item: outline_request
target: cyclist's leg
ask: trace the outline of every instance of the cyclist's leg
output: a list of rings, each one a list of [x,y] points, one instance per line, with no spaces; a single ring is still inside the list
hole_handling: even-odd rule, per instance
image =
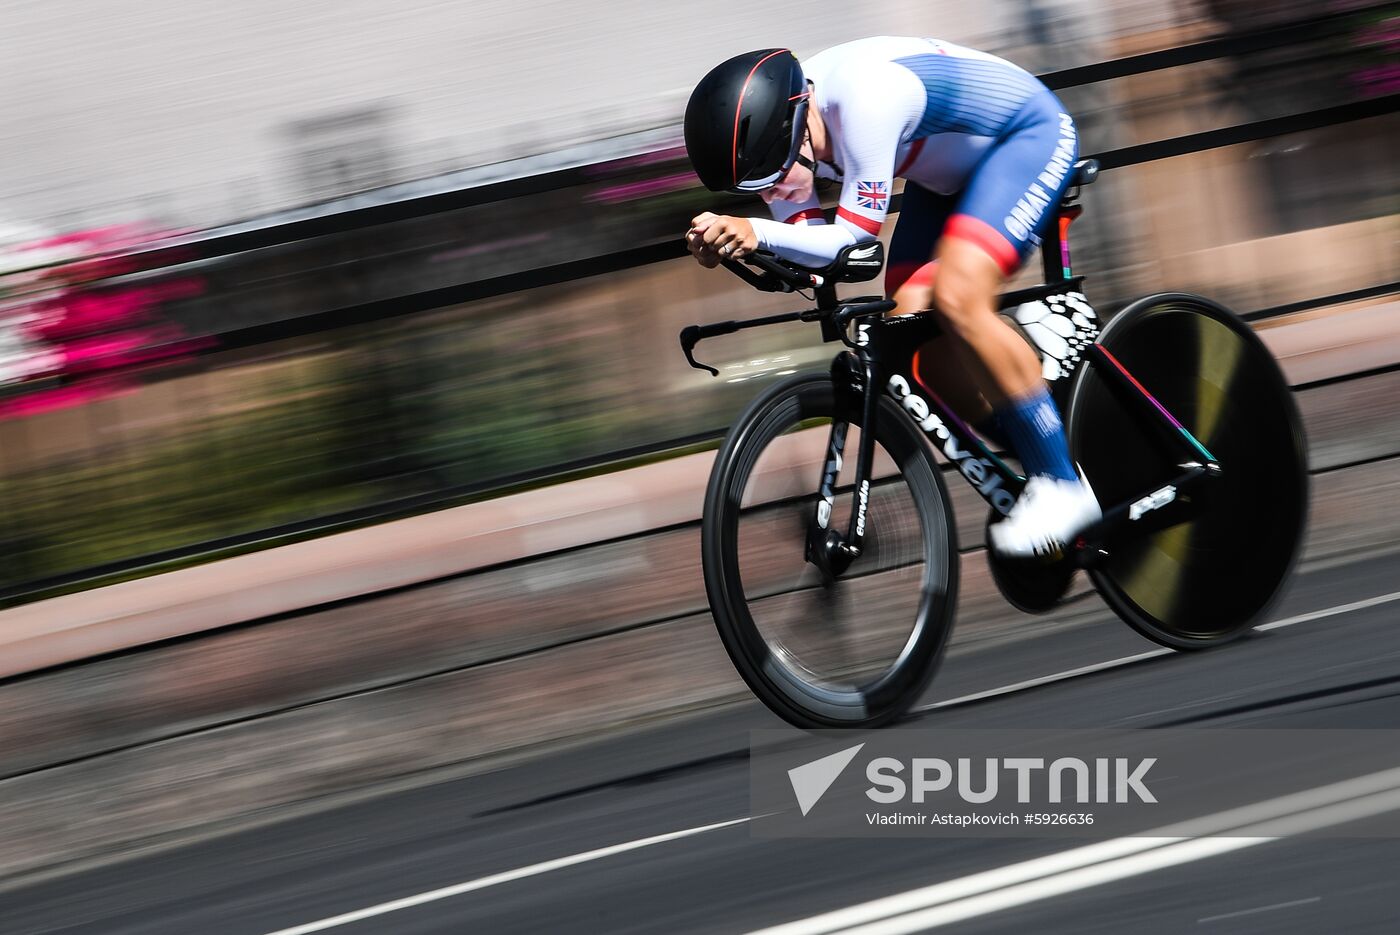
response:
[[[918,304],[928,299],[927,291],[931,286],[936,273],[936,263],[931,258],[945,225],[957,202],[958,196],[938,194],[913,182],[906,182],[896,225],[892,235],[886,266],[885,293],[899,304],[893,314],[910,314],[929,309],[928,304]]]
[[[996,313],[997,293],[1039,241],[1038,233],[1053,221],[1077,156],[1077,136],[1072,122],[1048,90],[1025,108],[1008,132],[984,157],[946,228],[938,249],[939,275],[934,284],[934,300],[949,328],[969,348],[970,371],[995,410],[997,420],[1030,477],[1027,494],[1009,516],[990,530],[994,546],[1003,553],[1025,555],[1054,549],[1100,517],[1099,506],[1071,460],[1060,416],[1046,386],[1035,354]]]
[[[930,259],[959,196],[938,194],[913,182],[906,182],[900,210],[890,244],[885,281],[885,294],[897,303],[892,316],[925,312],[932,307],[931,289],[937,274],[937,261]],[[992,409],[967,368],[966,353],[955,337],[945,334],[920,346],[915,361],[915,376],[926,390],[936,395],[963,419],[973,424],[1000,444],[1006,445],[992,424]]]
[[[1012,128],[985,156],[948,223],[938,250],[939,276],[934,285],[934,299],[943,318],[971,352],[967,359],[972,376],[992,405],[1029,473],[1069,480],[1076,479],[1057,412],[1045,386],[1036,354],[996,313],[998,292],[1039,241],[1038,232],[1051,222],[1070,177],[1077,150],[1075,130],[1056,99],[1048,91],[1027,106]]]

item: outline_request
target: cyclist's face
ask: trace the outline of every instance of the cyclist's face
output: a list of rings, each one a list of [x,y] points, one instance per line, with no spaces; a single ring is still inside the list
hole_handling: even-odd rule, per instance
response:
[[[812,171],[799,163],[794,163],[787,173],[773,186],[759,193],[766,204],[776,200],[780,200],[800,203],[810,199],[814,192],[814,176]],[[800,151],[808,158],[812,159],[812,149],[810,141],[804,141]]]

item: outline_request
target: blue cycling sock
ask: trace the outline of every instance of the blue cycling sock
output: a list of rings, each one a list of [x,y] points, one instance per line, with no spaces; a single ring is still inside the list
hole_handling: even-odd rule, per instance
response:
[[[1048,392],[1043,387],[1028,395],[1008,401],[997,408],[996,415],[1015,452],[1019,457],[1028,475],[1045,475],[1064,480],[1077,480],[1078,476],[1070,459],[1064,430],[1055,405]]]

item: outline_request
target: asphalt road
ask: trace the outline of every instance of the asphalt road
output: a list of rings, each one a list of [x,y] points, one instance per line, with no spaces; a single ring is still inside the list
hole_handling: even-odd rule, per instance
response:
[[[1400,840],[1339,837],[1209,838],[1105,857],[1090,840],[1028,838],[762,840],[749,831],[748,731],[781,725],[754,703],[547,751],[480,775],[423,777],[417,785],[367,791],[355,801],[281,817],[163,850],[0,886],[0,931],[8,933],[281,933],[740,932],[804,920],[801,931],[904,932],[945,925],[958,932],[1248,933],[1395,932],[1400,926],[1400,897],[1392,887]],[[1283,625],[1206,654],[1140,656],[1156,648],[1106,615],[1100,621],[952,656],[945,664],[916,726],[1062,728],[1181,726],[1400,728],[1400,558],[1399,554],[1353,560],[1300,573],[1272,616]],[[1379,811],[1400,809],[1394,793],[1369,810],[1328,812],[1330,830],[1346,832]]]

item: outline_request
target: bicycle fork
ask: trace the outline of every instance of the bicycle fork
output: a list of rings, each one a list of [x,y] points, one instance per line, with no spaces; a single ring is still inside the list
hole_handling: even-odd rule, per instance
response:
[[[875,426],[879,403],[880,367],[869,353],[863,351],[856,355],[839,355],[833,363],[832,380],[836,395],[836,402],[819,489],[819,497],[809,529],[806,559],[817,567],[828,582],[846,571],[854,560],[861,555],[867,524],[876,433]],[[862,426],[857,453],[854,493],[854,506],[844,535],[831,527],[837,480],[843,465],[849,423],[841,418],[841,396],[845,391],[862,399]],[[858,376],[852,362],[857,363],[863,372]]]

